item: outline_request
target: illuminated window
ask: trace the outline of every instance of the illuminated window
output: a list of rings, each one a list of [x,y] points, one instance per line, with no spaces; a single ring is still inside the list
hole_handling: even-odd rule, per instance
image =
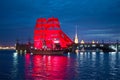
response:
[[[80,47],[83,47],[83,45],[80,45]]]
[[[87,46],[90,47],[90,45]]]
[[[96,45],[92,45],[92,47],[96,47]]]
[[[87,47],[87,45],[83,45],[86,47]]]
[[[100,47],[103,47],[105,45],[101,44]]]

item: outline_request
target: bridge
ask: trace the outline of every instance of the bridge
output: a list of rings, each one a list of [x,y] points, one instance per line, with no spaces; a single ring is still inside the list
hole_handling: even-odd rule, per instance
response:
[[[104,52],[117,52],[118,51],[119,53],[120,49],[120,43],[119,42],[109,43],[105,42],[107,43],[82,43],[74,44],[70,47],[69,48],[70,51],[75,52],[75,50],[84,51],[88,51],[93,52],[91,51],[95,52],[93,51]]]

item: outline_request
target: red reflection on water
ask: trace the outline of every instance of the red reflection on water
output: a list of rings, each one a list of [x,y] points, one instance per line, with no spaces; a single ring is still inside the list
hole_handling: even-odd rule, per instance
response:
[[[27,59],[24,60],[26,60],[26,64],[25,66],[27,71],[25,71],[26,73],[26,79],[32,79],[36,80],[43,79],[47,80],[45,79],[49,80],[60,79],[60,80],[64,79],[67,72],[66,71],[68,62],[67,57],[63,56],[54,56],[42,55],[44,56],[40,55],[34,55],[30,57],[32,57],[31,61],[30,58],[28,62],[28,58],[26,54],[26,56],[25,59],[26,57]],[[30,69],[30,64],[27,64],[30,62],[32,65]]]
[[[31,65],[30,54],[28,52],[25,56],[25,76],[26,78],[30,78],[32,77],[28,75],[30,75],[30,69],[29,69]]]

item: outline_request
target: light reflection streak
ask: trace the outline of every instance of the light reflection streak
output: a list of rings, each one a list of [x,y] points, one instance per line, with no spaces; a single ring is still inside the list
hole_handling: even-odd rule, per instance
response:
[[[16,60],[17,56],[17,52],[14,52],[13,55],[13,56]]]
[[[12,78],[16,78],[17,77],[18,67],[17,69],[18,65],[17,67],[18,63],[18,55],[15,51],[13,54],[13,66],[11,74],[12,72],[11,76],[12,74]]]
[[[92,52],[93,55],[96,55],[96,52]]]
[[[111,52],[109,53],[110,55],[110,61],[111,59],[110,64],[112,64],[111,67],[112,68],[114,69],[115,65],[115,62],[117,53],[115,52]]]
[[[79,53],[76,53],[77,57],[78,59],[80,55],[79,54]]]
[[[109,53],[114,55],[115,54],[117,53],[115,52],[109,52]]]
[[[81,52],[80,53],[80,59],[82,60],[84,56],[83,54],[85,53]]]
[[[80,52],[81,55],[83,55],[83,52]]]
[[[32,55],[32,59],[32,61],[30,58],[31,56],[27,55],[26,54],[25,59],[26,63],[25,64],[26,79],[31,79],[35,80],[42,79],[52,80],[56,79],[63,80],[66,74],[66,70],[65,70],[68,64],[68,60],[67,57],[63,56],[54,56],[42,55],[44,56],[40,55]],[[30,64],[30,63],[34,63],[31,65],[32,67],[31,69],[29,68]]]
[[[71,54],[69,51],[67,55],[69,59],[70,58],[70,54]]]
[[[53,80],[57,79],[62,80],[71,80],[73,78],[75,79],[73,80],[78,80],[82,79],[81,77],[89,75],[89,77],[91,77],[95,75],[99,75],[101,74],[106,76],[107,75],[111,75],[113,76],[118,75],[120,66],[119,67],[120,57],[119,53],[112,52],[108,53],[90,52],[81,52],[77,54],[68,53],[68,54],[63,56],[59,56],[41,55],[32,55],[28,53],[26,53],[24,59],[25,57],[25,79],[28,80]],[[12,55],[13,59],[13,65],[11,74],[13,78],[17,77],[18,75],[22,75],[21,74],[17,72],[19,72],[18,65],[19,67],[18,63],[20,58],[17,53],[13,53]],[[88,71],[90,73],[85,73]],[[78,77],[79,78],[74,78],[76,77]]]
[[[96,56],[96,52],[92,52],[92,60],[95,61]]]
[[[25,77],[29,79],[32,78],[31,75],[31,69],[30,68],[31,64],[30,55],[31,54],[27,53],[25,55]]]
[[[26,60],[25,67],[26,80],[32,79],[33,80],[40,80],[38,79],[45,80],[56,80],[54,79],[59,80],[57,79],[62,80],[68,80],[70,79],[68,75],[78,76],[81,70],[84,71],[84,69],[81,69],[85,67],[89,70],[90,68],[91,72],[93,70],[92,74],[101,74],[101,72],[101,71],[97,70],[99,69],[105,69],[102,74],[106,75],[105,74],[109,75],[107,73],[113,74],[112,70],[113,71],[115,72],[115,71],[119,68],[115,66],[118,65],[119,55],[114,53],[107,53],[85,52],[81,52],[77,54],[71,54],[69,53],[65,56],[57,56],[41,55],[31,55],[26,54],[25,56]],[[97,72],[95,72],[93,68],[96,68]],[[88,65],[89,65],[89,68],[85,66]],[[107,67],[108,68],[106,69],[106,68],[107,65]],[[32,66],[31,68],[29,67]],[[66,76],[67,73],[67,78]],[[76,58],[77,56],[77,60]],[[80,66],[80,70],[79,68]]]
[[[100,54],[105,54],[102,52],[100,52]]]

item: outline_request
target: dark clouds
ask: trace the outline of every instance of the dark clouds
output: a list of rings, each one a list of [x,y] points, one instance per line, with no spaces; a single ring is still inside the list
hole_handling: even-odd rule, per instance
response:
[[[96,39],[97,36],[100,39],[112,39],[110,40],[120,39],[120,31],[119,33],[120,27],[120,0],[3,0],[1,1],[0,2],[0,41],[1,43],[6,44],[6,40],[9,44],[10,40],[11,42],[16,40],[16,38],[18,38],[22,40],[24,42],[29,37],[33,38],[33,27],[34,29],[36,19],[40,17],[46,17],[46,18],[54,16],[55,17],[59,18],[61,24],[61,28],[72,38],[74,37],[75,30],[75,26],[78,25],[79,38],[82,39],[89,40]]]

